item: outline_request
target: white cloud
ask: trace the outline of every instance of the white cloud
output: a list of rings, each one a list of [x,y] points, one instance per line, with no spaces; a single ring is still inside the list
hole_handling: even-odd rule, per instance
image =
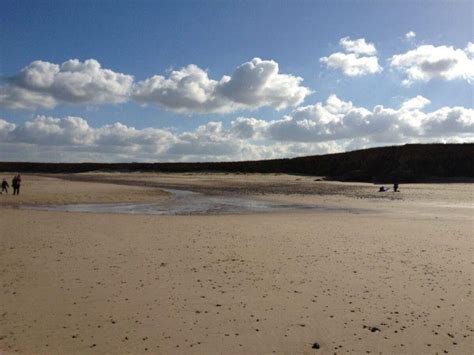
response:
[[[431,102],[430,100],[420,95],[406,101],[402,104],[401,109],[408,110],[421,109],[426,106],[430,104]]]
[[[189,66],[171,72],[169,78],[158,75],[153,76],[143,81],[138,82],[135,86],[133,94],[133,98],[140,103],[155,103],[178,112],[206,112],[215,110],[217,107],[225,105],[222,101],[215,97],[214,93],[218,84],[215,80],[211,80],[208,76],[207,72],[194,65],[187,65]],[[227,105],[232,105],[232,102],[226,102]]]
[[[11,85],[0,86],[0,107],[3,107],[11,109],[34,109],[40,107],[49,109],[53,108],[58,104],[54,97],[26,89],[10,84]]]
[[[474,43],[470,42],[469,41],[465,49],[465,50],[468,56],[472,58],[474,55]]]
[[[349,37],[341,38],[339,42],[344,51],[349,53],[353,53],[361,55],[370,55],[368,56],[376,55],[377,51],[373,43],[367,43],[364,38],[357,39],[352,41]]]
[[[429,136],[439,136],[440,134],[447,135],[454,137],[460,133],[471,134],[474,132],[474,109],[466,109],[462,107],[456,107],[452,108],[444,107],[426,116],[424,120],[423,125],[424,133]]]
[[[405,39],[407,40],[411,40],[415,38],[416,37],[416,33],[414,31],[410,31],[405,34]]]
[[[16,125],[5,120],[1,119],[0,120],[0,136],[1,140],[6,140],[7,138],[16,127]]]
[[[195,129],[187,132],[177,133],[170,129],[147,128],[143,129],[137,129],[120,123],[116,123],[96,128],[91,127],[85,119],[77,117],[54,118],[52,117],[39,116],[18,126],[0,118],[0,147],[3,159],[10,160],[55,161],[170,161],[192,161],[258,159],[274,157],[279,151],[283,156],[290,152],[290,148],[286,149],[280,147],[273,149],[263,145],[250,144],[232,134],[230,130],[225,130],[221,122],[210,122]]]
[[[10,78],[7,84],[0,87],[0,106],[15,109],[53,108],[60,103],[69,103],[78,104],[82,103],[91,104],[118,103],[126,101],[133,83],[133,76],[117,73],[108,69],[103,69],[98,61],[91,59],[82,62],[76,59],[71,59],[59,65],[43,61],[34,61],[24,68],[16,75]]]
[[[414,82],[419,81],[426,82],[433,79],[450,80],[458,79],[463,80],[472,81],[474,77],[474,60],[470,54],[472,50],[472,43],[469,43],[465,50],[461,49],[456,49],[451,46],[443,46],[423,45],[402,54],[395,55],[389,59],[390,66],[395,69],[400,71],[406,75],[406,79],[402,82],[406,85],[410,85]]]
[[[246,132],[253,132],[253,137],[257,136],[280,142],[305,142],[309,143],[324,142],[336,142],[342,140],[351,140],[363,138],[372,143],[399,143],[431,137],[442,139],[457,137],[471,140],[474,139],[474,110],[461,107],[447,107],[431,112],[420,111],[431,101],[421,96],[406,100],[399,109],[388,108],[378,105],[371,110],[361,107],[356,107],[350,102],[344,102],[332,94],[326,102],[297,108],[289,115],[277,120],[267,121],[251,119],[245,123],[254,127],[246,128]]]
[[[366,57],[360,57],[352,53],[349,54],[338,52],[332,54],[328,57],[324,57],[320,58],[320,62],[327,65],[330,69],[340,69],[345,75],[350,76],[359,76],[378,73],[382,71],[382,67],[378,63],[378,58],[374,56]]]
[[[292,113],[275,120],[269,121],[256,118],[237,117],[227,128],[222,122],[211,122],[185,132],[178,132],[173,129],[148,128],[140,129],[117,123],[94,128],[85,119],[78,117],[59,118],[39,116],[20,125],[14,124],[0,118],[0,150],[4,160],[59,161],[220,161],[277,158],[334,152],[371,146],[412,142],[423,142],[474,141],[474,110],[462,107],[445,107],[432,111],[423,111],[431,101],[421,96],[404,101],[399,108],[386,108],[380,105],[370,109],[359,107],[332,94],[325,102],[296,108]]]
[[[143,103],[155,103],[173,111],[185,113],[201,113],[230,112],[242,109],[255,109],[265,106],[269,106],[278,110],[291,106],[298,106],[311,92],[308,88],[301,86],[302,78],[286,74],[280,74],[278,63],[270,60],[263,60],[255,58],[238,67],[231,76],[223,76],[219,81],[210,79],[207,72],[193,64],[181,69],[172,71],[168,78],[157,75],[137,83],[134,90],[133,97],[136,101]]]
[[[79,117],[66,117],[61,119],[43,116],[37,116],[34,120],[28,121],[23,125],[16,128],[12,133],[17,141],[28,143],[35,143],[42,144],[45,142],[50,145],[81,145],[90,144],[93,140],[91,128],[88,125],[87,121]]]
[[[325,57],[320,58],[320,62],[326,65],[328,68],[341,70],[346,76],[363,76],[363,75],[379,73],[384,69],[378,64],[377,51],[373,43],[367,43],[364,38],[351,41],[349,37],[345,37],[340,40],[340,44],[346,53],[341,52],[337,52]]]
[[[231,124],[231,134],[236,137],[244,139],[253,138],[260,138],[260,133],[264,131],[267,126],[267,121],[256,119],[257,118],[237,117]]]
[[[272,107],[278,110],[301,104],[312,91],[301,85],[303,78],[287,74],[281,74],[277,62],[255,58],[238,67],[231,76],[223,76],[219,81],[211,79],[206,71],[193,64],[171,72],[168,78],[160,75],[153,76],[145,80],[134,83],[133,76],[114,72],[108,69],[103,69],[98,61],[91,59],[81,62],[76,59],[69,60],[60,65],[43,61],[34,61],[8,80],[4,85],[0,86],[0,106],[12,109],[29,109],[44,108],[51,109],[62,103],[75,104],[108,104],[122,103],[133,99],[142,104],[153,103],[174,111],[191,114],[196,113],[217,113],[230,112],[242,109],[257,109],[264,106]]]

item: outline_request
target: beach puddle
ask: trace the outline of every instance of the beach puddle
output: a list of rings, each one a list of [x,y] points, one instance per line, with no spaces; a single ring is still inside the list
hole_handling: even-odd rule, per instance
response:
[[[141,203],[85,204],[48,205],[40,206],[24,206],[20,208],[39,210],[77,212],[102,213],[144,214],[157,215],[198,215],[221,214],[258,213],[271,212],[287,210],[317,210],[331,212],[347,212],[358,213],[354,210],[339,208],[334,208],[311,204],[288,204],[270,201],[257,200],[250,197],[216,196],[184,190],[166,189],[161,189],[172,194],[172,196],[169,200],[158,203]]]

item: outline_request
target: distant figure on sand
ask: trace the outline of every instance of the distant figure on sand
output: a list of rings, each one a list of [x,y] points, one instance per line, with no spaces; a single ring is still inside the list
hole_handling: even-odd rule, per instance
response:
[[[392,175],[393,188],[393,192],[399,192],[399,188],[398,177],[396,175]]]
[[[19,173],[18,175],[14,176],[13,180],[12,178],[13,195],[19,195],[20,191],[21,181],[21,177]]]
[[[379,192],[385,192],[389,190],[389,188],[384,187],[386,186],[382,186],[379,188]]]
[[[7,179],[3,179],[1,186],[2,188],[1,192],[3,193],[4,192],[8,193],[8,189],[9,185],[7,181],[5,180]]]

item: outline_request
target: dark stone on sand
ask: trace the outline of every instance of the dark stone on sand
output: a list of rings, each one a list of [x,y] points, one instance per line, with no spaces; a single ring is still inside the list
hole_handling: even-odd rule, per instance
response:
[[[366,329],[370,330],[372,332],[379,332],[382,330],[378,329],[380,328],[374,327],[363,325],[363,328]]]
[[[312,349],[320,349],[320,347],[319,343],[315,342],[314,344],[313,342]]]

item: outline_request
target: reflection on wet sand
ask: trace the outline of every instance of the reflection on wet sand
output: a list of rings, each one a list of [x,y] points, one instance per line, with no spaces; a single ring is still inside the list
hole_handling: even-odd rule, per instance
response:
[[[161,190],[171,193],[172,197],[167,200],[154,203],[117,203],[95,204],[77,204],[55,205],[31,206],[23,206],[22,208],[53,211],[81,212],[98,213],[115,213],[138,214],[167,215],[190,215],[213,214],[230,214],[249,213],[297,210],[316,210],[329,212],[334,211],[340,212],[342,211],[355,213],[356,209],[330,207],[321,205],[309,204],[293,204],[271,201],[259,200],[249,197],[221,196],[205,194],[186,190],[168,189]]]

